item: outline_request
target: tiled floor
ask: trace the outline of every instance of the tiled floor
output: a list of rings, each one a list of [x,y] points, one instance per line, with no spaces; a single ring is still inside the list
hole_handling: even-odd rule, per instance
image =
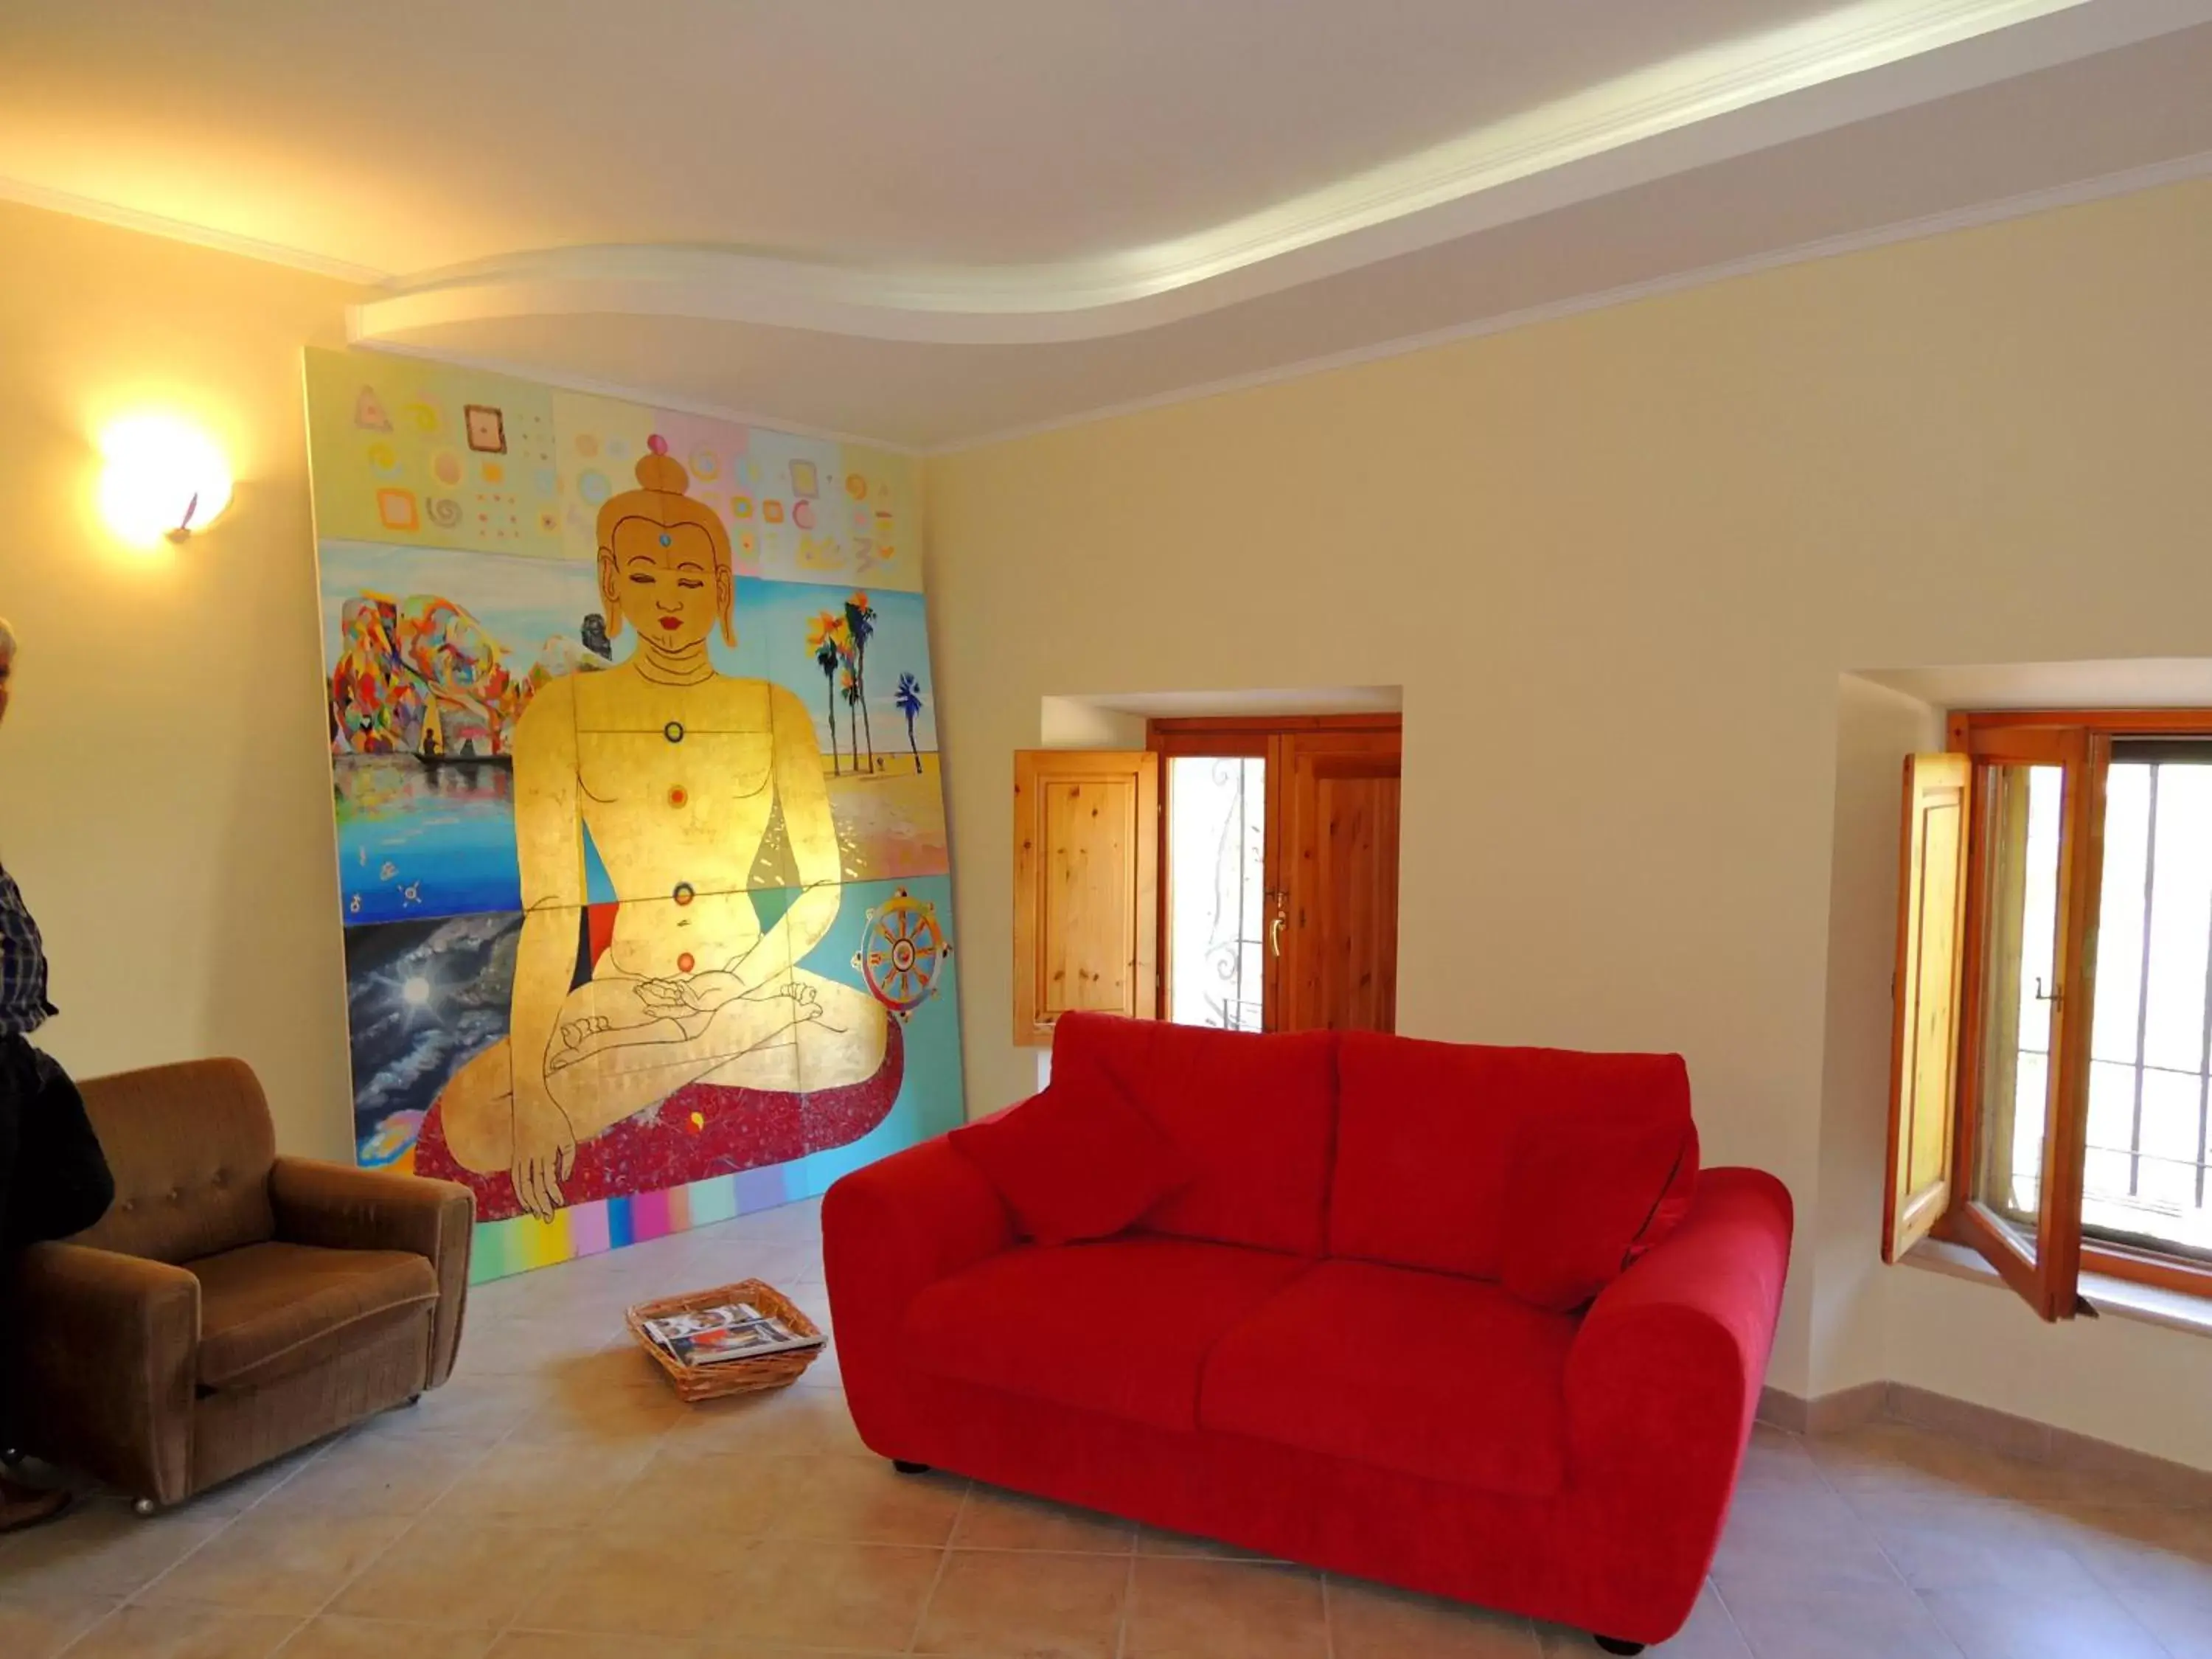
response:
[[[827,1325],[813,1206],[797,1206],[479,1290],[456,1380],[422,1401],[168,1515],[142,1522],[115,1499],[92,1498],[59,1523],[0,1541],[0,1659],[223,1659],[282,1654],[288,1659],[747,1659],[826,1650],[991,1659],[1510,1659],[1596,1653],[1583,1636],[1302,1571],[941,1477],[901,1478],[861,1449],[845,1411],[831,1351],[798,1388],[749,1401],[684,1407],[626,1339],[619,1311],[642,1297],[756,1275],[781,1285]],[[1813,1443],[1759,1431],[1712,1579],[1686,1632],[1656,1654],[1718,1659],[2212,1659],[2212,1509],[2178,1507],[2100,1478],[2022,1463],[1896,1425]]]

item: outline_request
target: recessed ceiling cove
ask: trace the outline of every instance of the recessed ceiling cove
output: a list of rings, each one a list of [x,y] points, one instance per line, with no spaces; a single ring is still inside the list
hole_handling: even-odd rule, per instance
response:
[[[1413,0],[1352,9],[1325,0],[1128,0],[1096,8],[963,0],[909,7],[667,0],[618,9],[531,0],[397,0],[374,13],[222,0],[186,9],[122,0],[13,17],[0,69],[0,192],[346,275],[365,288],[350,320],[357,342],[688,396],[705,404],[927,447],[1683,277],[1698,271],[1991,207],[2189,175],[2212,145],[2202,71],[2212,59],[2212,0]]]

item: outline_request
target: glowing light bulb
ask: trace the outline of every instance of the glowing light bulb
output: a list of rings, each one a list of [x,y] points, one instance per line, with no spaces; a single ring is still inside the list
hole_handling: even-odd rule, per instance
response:
[[[210,524],[228,505],[233,489],[230,470],[220,449],[204,430],[176,416],[149,413],[120,420],[103,430],[99,443],[105,462],[100,488],[101,515],[119,538],[135,545],[150,546],[165,538],[179,542]]]

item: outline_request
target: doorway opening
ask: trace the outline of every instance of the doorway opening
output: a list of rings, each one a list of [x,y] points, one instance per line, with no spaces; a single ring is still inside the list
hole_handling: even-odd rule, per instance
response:
[[[1160,757],[1163,781],[1159,837],[1160,1018],[1231,1030],[1395,1030],[1401,718],[1382,713],[1331,715],[1154,718],[1147,722],[1146,747]]]

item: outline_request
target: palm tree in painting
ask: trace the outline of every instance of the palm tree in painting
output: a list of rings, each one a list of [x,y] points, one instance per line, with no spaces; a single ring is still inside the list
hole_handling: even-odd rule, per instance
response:
[[[866,702],[865,682],[865,658],[867,643],[872,635],[877,612],[870,605],[866,592],[856,590],[845,602],[843,609],[846,629],[852,642],[854,681],[857,690],[859,715],[866,732],[871,774],[877,769],[872,729]]]
[[[895,696],[895,703],[905,718],[917,774],[924,769],[919,754],[915,723],[922,706],[921,690],[915,676],[910,672],[901,672]]]
[[[842,618],[828,611],[817,614],[810,626],[807,641],[815,662],[825,676],[834,774],[842,774],[842,759],[837,744],[836,716],[836,675],[843,653],[841,636],[844,629]]]
[[[855,772],[860,770],[859,747],[859,734],[860,721],[860,708],[862,701],[862,693],[854,658],[848,654],[841,681],[840,690],[848,706],[848,733],[852,744]]]

